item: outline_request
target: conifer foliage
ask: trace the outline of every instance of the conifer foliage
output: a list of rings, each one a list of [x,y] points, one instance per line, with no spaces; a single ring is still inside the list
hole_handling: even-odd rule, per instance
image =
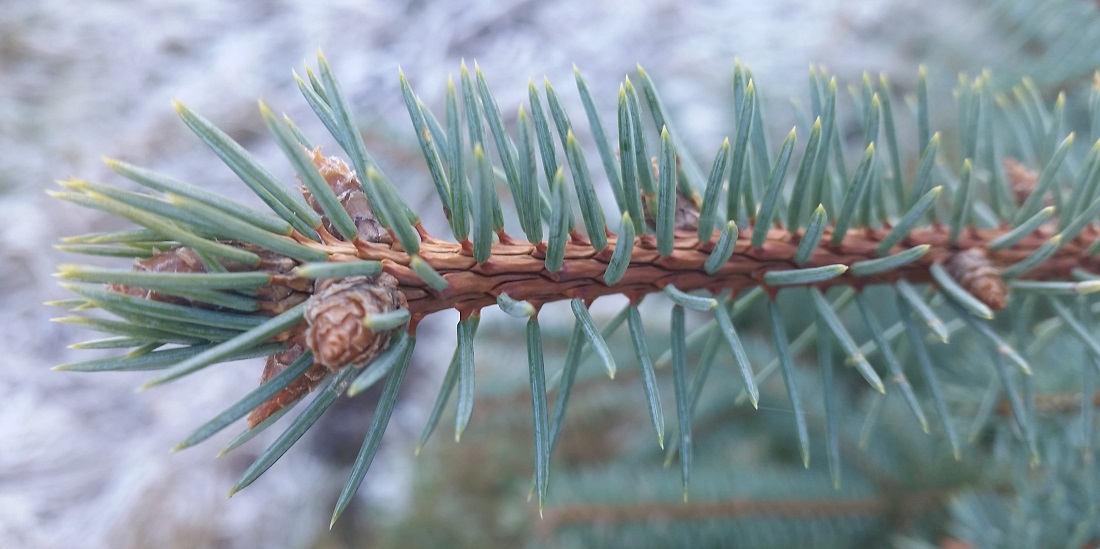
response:
[[[844,129],[838,83],[823,70],[811,70],[808,110],[777,148],[770,142],[759,93],[749,67],[734,66],[731,137],[716,146],[712,162],[699,163],[661,102],[657,85],[642,68],[622,82],[615,113],[599,113],[579,70],[575,82],[585,112],[567,113],[554,87],[533,85],[510,125],[477,66],[447,84],[444,108],[432,113],[402,74],[399,80],[415,136],[452,235],[430,235],[415,212],[367,150],[335,73],[322,56],[298,83],[303,96],[343,152],[322,151],[293,122],[260,103],[261,118],[298,174],[298,182],[281,181],[213,123],[180,103],[175,107],[183,121],[270,209],[253,209],[171,177],[112,159],[107,165],[143,188],[142,192],[73,178],[51,195],[130,220],[138,229],[67,237],[60,249],[133,261],[133,269],[62,265],[59,274],[76,297],[55,303],[74,312],[60,320],[108,335],[78,347],[128,350],[116,357],[66,364],[57,369],[81,372],[150,370],[149,388],[225,361],[266,356],[261,385],[183,439],[178,448],[196,445],[247,415],[247,428],[224,451],[231,450],[296,408],[294,420],[231,489],[236,492],[257,479],[311,427],[335,399],[383,383],[382,395],[333,516],[335,522],[365,478],[392,413],[412,356],[419,320],[442,310],[458,310],[458,343],[420,444],[425,444],[454,397],[456,439],[470,422],[476,402],[474,345],[482,308],[497,307],[525,324],[534,440],[534,491],[540,510],[552,481],[551,466],[580,362],[592,356],[611,377],[626,366],[607,340],[624,326],[655,439],[679,465],[684,497],[688,498],[693,460],[692,417],[713,360],[728,362],[752,406],[762,401],[761,384],[780,372],[793,415],[792,433],[804,464],[812,459],[806,402],[823,404],[825,451],[833,485],[841,485],[839,377],[862,376],[864,391],[900,397],[919,428],[945,440],[958,460],[967,442],[957,420],[964,413],[978,426],[1011,420],[1008,434],[1033,466],[1042,461],[1035,388],[1048,369],[1077,376],[1080,449],[1091,456],[1096,432],[1092,406],[1100,362],[1100,340],[1094,327],[1100,275],[1100,84],[1077,106],[1062,94],[1050,105],[1027,79],[1006,93],[986,74],[960,79],[956,92],[959,127],[948,136],[932,130],[925,73],[921,72],[912,110],[883,76],[853,87],[852,100],[861,131],[854,141]],[[961,340],[976,342],[989,369],[967,408],[939,380],[955,366],[933,359],[935,349]],[[545,361],[539,317],[543,305],[566,300],[576,320],[564,366]],[[638,305],[653,293],[671,305],[668,353],[655,357]],[[601,327],[587,309],[595,300],[614,293],[629,298],[625,309]],[[774,361],[754,363],[744,343],[749,329],[771,334]],[[1078,346],[1084,360],[1038,367],[1053,342]],[[809,395],[796,363],[805,349],[818,357],[820,380]],[[795,296],[812,315],[796,334],[780,302],[779,295]],[[916,139],[899,137],[900,119],[913,116]],[[1071,123],[1069,109],[1089,114],[1086,124]],[[594,141],[594,155],[581,146],[578,133]],[[670,398],[659,378],[667,374],[673,379]],[[602,201],[597,188],[609,188],[613,201]],[[750,329],[748,312],[763,311]],[[561,370],[555,387],[546,373]]]

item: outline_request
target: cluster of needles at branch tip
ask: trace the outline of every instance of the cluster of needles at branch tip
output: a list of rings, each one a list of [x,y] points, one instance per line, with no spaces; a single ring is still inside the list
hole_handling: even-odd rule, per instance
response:
[[[336,521],[363,480],[380,444],[416,344],[416,326],[426,315],[450,309],[459,311],[458,344],[417,449],[424,446],[454,392],[456,441],[470,421],[475,395],[473,342],[483,307],[495,307],[526,321],[535,457],[534,487],[540,511],[546,499],[551,459],[577,369],[592,350],[612,378],[617,360],[606,340],[626,323],[657,443],[678,454],[686,499],[692,460],[691,418],[706,369],[692,377],[687,357],[708,340],[728,348],[750,403],[759,404],[759,386],[777,370],[783,374],[803,461],[809,466],[809,436],[801,393],[793,382],[798,355],[813,340],[822,354],[827,416],[833,414],[834,353],[879,393],[900,392],[925,432],[930,423],[890,346],[907,337],[937,414],[957,456],[959,449],[926,348],[926,331],[947,344],[949,331],[967,327],[986,341],[997,362],[1030,374],[1028,360],[1002,337],[990,320],[1037,293],[1049,300],[1057,316],[1100,355],[1100,347],[1075,308],[1062,303],[1099,290],[1100,143],[1081,159],[1059,120],[1046,120],[1049,135],[995,147],[994,125],[1034,123],[1025,117],[1042,104],[999,109],[989,74],[959,84],[959,162],[942,153],[941,135],[930,131],[926,77],[918,79],[915,140],[899,136],[894,91],[884,77],[852,89],[862,129],[855,166],[847,166],[836,81],[817,68],[811,70],[810,110],[773,152],[756,81],[747,66],[734,66],[731,137],[721,143],[708,171],[696,161],[644,69],[621,83],[614,118],[602,118],[580,70],[574,71],[585,120],[568,114],[552,84],[528,86],[529,103],[507,118],[480,68],[462,65],[457,82],[448,80],[442,116],[436,118],[402,72],[399,80],[415,138],[454,240],[433,236],[367,149],[343,91],[324,57],[296,79],[302,95],[346,157],[326,156],[293,122],[260,103],[261,117],[297,174],[298,184],[286,185],[214,124],[180,103],[175,106],[184,123],[271,209],[267,212],[244,206],[171,177],[111,159],[108,166],[144,188],[140,192],[82,180],[65,181],[53,196],[132,221],[138,229],[66,238],[60,250],[133,260],[132,270],[64,265],[58,275],[78,297],[54,303],[79,312],[96,308],[113,316],[72,315],[57,319],[111,335],[78,347],[131,350],[120,356],[59,366],[70,371],[152,370],[154,386],[224,361],[265,356],[261,385],[183,440],[179,449],[197,444],[247,415],[248,427],[227,449],[237,446],[316,393],[280,436],[243,475],[233,492],[253,482],[300,438],[341,393],[354,395],[384,380],[381,398],[332,519]],[[550,399],[539,317],[545,303],[568,300],[577,323],[554,399]],[[638,305],[655,292],[673,302],[669,353],[654,359]],[[758,299],[764,299],[776,353],[775,364],[752,364],[744,348],[746,317]],[[806,331],[792,337],[777,298],[783,293],[810,303],[815,312]],[[884,327],[863,292],[874,285],[894,289],[898,323]],[[677,435],[667,437],[658,370],[672,364]],[[630,303],[601,329],[587,307],[604,295],[624,295]],[[1021,432],[1033,429],[1011,375],[1000,376]],[[835,418],[827,417],[828,457],[834,482],[840,485]],[[901,156],[902,141],[917,143],[912,158]],[[593,143],[598,162],[585,153],[580,136]],[[853,336],[867,328],[873,336],[862,344]],[[844,312],[855,296],[860,317]],[[1068,156],[1080,172],[1066,175]]]

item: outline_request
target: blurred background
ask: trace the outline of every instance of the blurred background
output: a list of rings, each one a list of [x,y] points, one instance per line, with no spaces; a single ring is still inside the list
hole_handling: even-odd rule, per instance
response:
[[[751,66],[762,91],[773,141],[795,123],[790,102],[806,103],[807,67],[820,62],[836,74],[842,89],[859,84],[863,71],[889,71],[897,98],[912,94],[919,63],[928,64],[935,102],[949,97],[957,72],[991,68],[1005,79],[1034,72],[1042,85],[1082,85],[1091,73],[1090,59],[1053,75],[1043,72],[1048,35],[1021,36],[1017,27],[1040,3],[932,0],[707,1],[631,0],[538,2],[533,0],[405,1],[345,0],[218,2],[213,0],[121,1],[5,0],[0,11],[0,322],[0,472],[0,547],[287,547],[515,545],[549,528],[526,498],[530,466],[525,369],[488,361],[518,347],[523,334],[488,315],[479,338],[479,381],[485,394],[458,453],[446,422],[418,460],[408,460],[451,354],[454,317],[425,322],[413,369],[383,447],[354,505],[332,532],[324,528],[373,408],[370,394],[342,402],[262,479],[227,501],[228,488],[278,430],[216,461],[212,456],[233,433],[176,455],[167,450],[197,426],[255,386],[262,365],[253,361],[233,363],[136,395],[144,375],[51,373],[50,366],[90,357],[65,347],[92,334],[48,320],[61,314],[41,303],[67,296],[51,276],[57,264],[82,260],[51,249],[61,236],[125,227],[118,220],[48,198],[43,192],[69,176],[120,184],[99,159],[103,154],[155,169],[248,202],[248,191],[178,120],[169,102],[176,97],[226,130],[289,182],[294,177],[257,116],[256,98],[289,115],[312,137],[324,135],[290,77],[322,47],[352,100],[373,154],[412,203],[429,212],[437,209],[398,88],[399,66],[428,106],[439,114],[445,86],[463,59],[480,64],[506,115],[526,100],[528,80],[550,79],[577,119],[582,111],[573,86],[573,63],[583,72],[606,121],[612,119],[619,81],[640,62],[654,79],[678,126],[704,159],[731,132],[730,81],[735,58]],[[651,437],[645,428],[606,414],[560,449],[556,461],[581,464]],[[1091,2],[1057,2],[1091,15]],[[568,336],[552,319],[545,322],[548,335]],[[523,421],[500,419],[510,405]],[[934,110],[934,115],[950,121],[953,108]]]

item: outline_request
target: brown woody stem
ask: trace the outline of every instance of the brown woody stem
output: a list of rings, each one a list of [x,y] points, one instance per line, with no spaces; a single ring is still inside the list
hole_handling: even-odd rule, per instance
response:
[[[852,229],[838,245],[830,245],[831,229],[827,229],[811,259],[799,268],[792,261],[801,236],[782,229],[772,229],[761,248],[752,248],[747,239],[739,239],[732,258],[714,275],[707,274],[703,268],[714,243],[699,243],[694,230],[677,230],[673,254],[666,258],[659,257],[651,234],[637,239],[628,270],[619,283],[609,287],[602,280],[615,243],[614,236],[605,250],[599,253],[582,240],[568,242],[562,269],[553,275],[544,269],[544,247],[516,239],[493,246],[489,260],[478,266],[467,248],[455,243],[432,241],[422,243],[420,256],[451,284],[442,292],[433,291],[408,267],[409,255],[391,245],[366,242],[329,244],[323,247],[338,260],[381,260],[385,271],[397,278],[415,319],[452,307],[464,313],[496,304],[496,297],[503,292],[517,300],[526,300],[537,307],[544,303],[576,298],[589,302],[603,295],[621,294],[634,300],[672,284],[684,291],[704,289],[717,293],[728,288],[736,292],[763,285],[765,272],[853,263],[878,258],[875,248],[889,231],[873,228]],[[949,243],[949,230],[941,225],[914,229],[893,251],[926,244],[932,247],[917,261],[884,273],[859,278],[849,273],[815,285],[824,288],[842,284],[857,287],[894,282],[903,278],[918,284],[931,280],[929,267],[960,250],[977,248],[988,249],[989,243],[1010,229],[966,229],[955,246]],[[1086,248],[1100,236],[1100,230],[1092,225],[1024,277],[1037,280],[1065,279],[1073,268],[1100,269],[1100,258],[1087,255]],[[988,253],[991,264],[1002,269],[1026,258],[1054,235],[1055,226],[1045,225],[1010,248]]]

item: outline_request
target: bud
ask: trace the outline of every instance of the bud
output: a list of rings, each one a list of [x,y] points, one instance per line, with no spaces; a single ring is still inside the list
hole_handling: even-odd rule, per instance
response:
[[[313,353],[316,361],[333,371],[337,371],[347,366],[362,366],[368,363],[384,349],[389,342],[392,331],[376,332],[364,326],[364,319],[375,314],[390,312],[407,305],[404,296],[398,289],[398,280],[384,273],[375,278],[360,276],[317,283],[317,291],[310,299],[305,311],[306,328],[306,343]]]
[[[1014,199],[1017,205],[1022,205],[1030,196],[1035,189],[1040,175],[1036,170],[1031,169],[1026,165],[1012,157],[1006,157],[1003,161],[1004,172]]]
[[[337,156],[326,157],[321,154],[321,149],[318,147],[309,152],[312,161],[335,194],[356,225],[359,239],[370,242],[393,243],[390,234],[378,221],[370,203],[355,172]],[[323,210],[307,188],[301,187],[301,191],[309,204],[322,218],[326,229],[333,235],[339,234],[326,217]]]
[[[248,416],[248,428],[253,428],[261,422],[309,392],[325,379],[329,371],[319,364],[315,364],[287,386],[251,411]],[[287,350],[267,357],[264,370],[260,381],[261,385],[282,372],[301,356],[305,349],[299,333],[297,340],[293,341]]]
[[[200,258],[192,249],[184,247],[178,247],[156,253],[149,258],[134,260],[133,271],[144,272],[169,273],[202,273],[206,270]],[[183,305],[192,305],[191,300],[139,287],[115,283],[106,286],[109,290],[148,300]]]
[[[998,268],[991,264],[984,250],[978,249],[970,249],[954,253],[944,264],[945,270],[967,291],[993,310],[1003,309],[1007,305],[1008,288]]]

